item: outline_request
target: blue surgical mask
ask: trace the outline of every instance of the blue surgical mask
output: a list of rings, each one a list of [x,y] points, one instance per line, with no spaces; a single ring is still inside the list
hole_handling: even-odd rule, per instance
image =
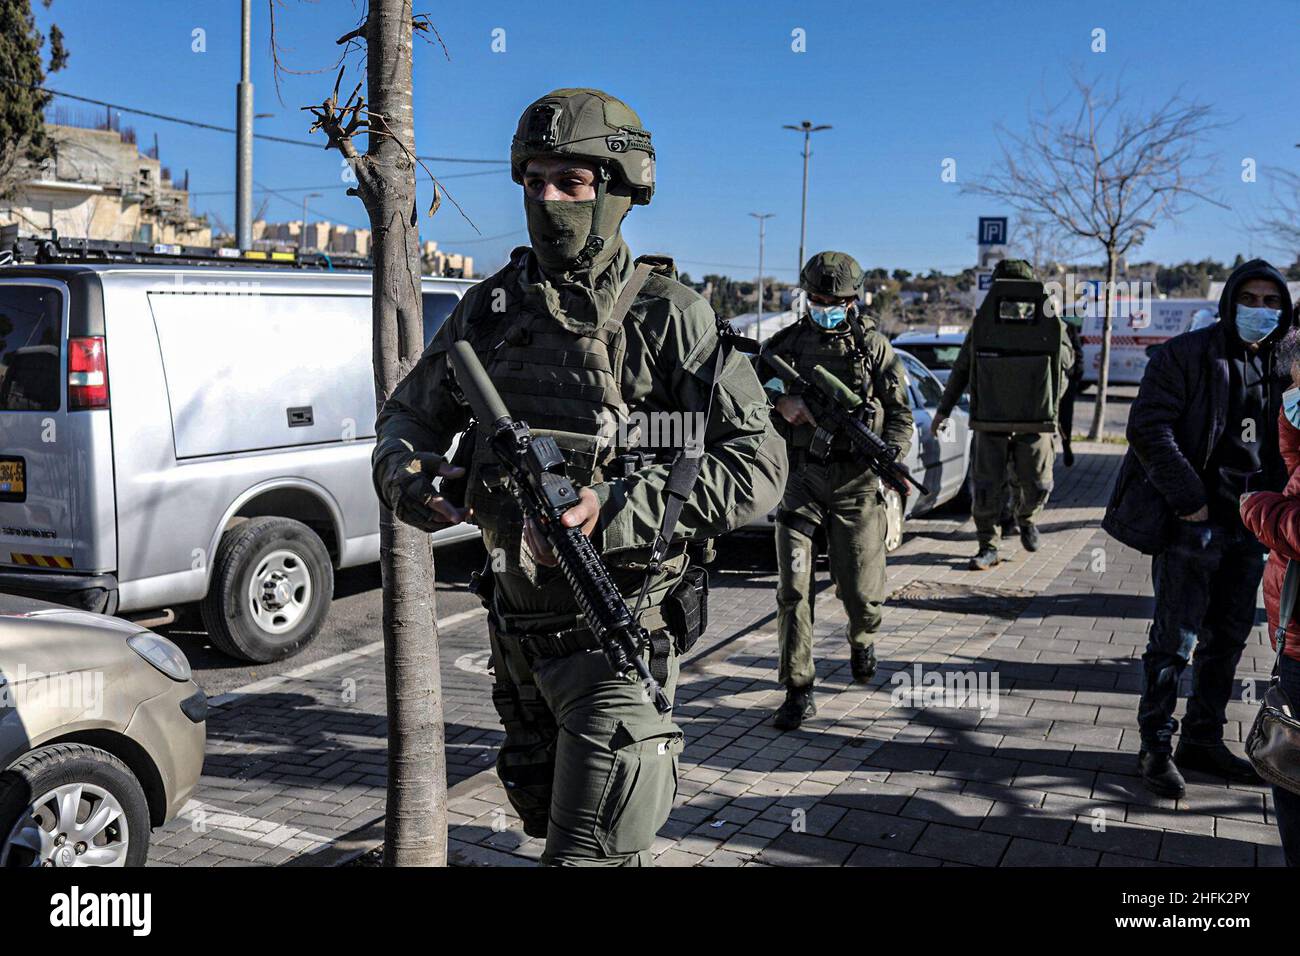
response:
[[[824,329],[834,329],[845,321],[847,317],[847,311],[845,306],[821,307],[810,303],[808,311],[813,322]]]
[[[1296,428],[1300,428],[1300,387],[1292,387],[1284,392],[1282,396],[1283,410],[1288,421]]]
[[[1252,307],[1236,305],[1236,325],[1239,336],[1246,342],[1260,342],[1277,328],[1280,318],[1281,310],[1262,307]]]

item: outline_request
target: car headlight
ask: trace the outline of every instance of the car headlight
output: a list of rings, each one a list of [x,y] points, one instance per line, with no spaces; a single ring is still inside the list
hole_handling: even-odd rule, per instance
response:
[[[191,670],[188,660],[180,649],[173,643],[165,638],[151,632],[143,632],[133,636],[127,640],[127,644],[146,661],[171,679],[178,681],[188,681],[191,677]]]

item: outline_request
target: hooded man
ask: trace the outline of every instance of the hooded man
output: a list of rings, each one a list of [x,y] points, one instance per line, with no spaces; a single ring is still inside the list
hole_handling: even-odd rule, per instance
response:
[[[430,479],[462,475],[441,457],[471,419],[446,359],[452,342],[467,340],[512,414],[561,446],[580,499],[561,520],[589,534],[631,607],[647,574],[646,563],[669,502],[670,463],[679,451],[701,460],[698,476],[685,492],[669,557],[650,580],[640,622],[652,635],[641,655],[671,700],[676,685],[679,636],[665,607],[680,590],[689,561],[680,539],[706,538],[748,523],[774,506],[787,471],[784,448],[768,421],[766,398],[748,360],[728,346],[706,301],[674,279],[670,260],[633,260],[619,229],[632,205],[649,203],[654,190],[654,150],[637,114],[613,96],[591,89],[560,89],[536,101],[523,112],[511,148],[512,177],[521,186],[531,246],[515,249],[505,267],[469,291],[379,413],[373,467],[376,492],[401,520],[430,532],[473,517],[492,557],[480,594],[486,598],[494,675],[493,701],[506,729],[496,768],[527,835],[546,838],[542,862],[553,865],[649,865],[651,841],[671,810],[683,733],[667,714],[659,715],[638,684],[618,679],[579,613],[573,593],[538,528],[523,520],[479,423],[461,440],[468,469],[464,502],[436,490]],[[646,448],[632,423],[665,416],[680,427],[653,428],[654,434],[684,447]]]
[[[1145,677],[1137,716],[1141,735],[1140,772],[1147,787],[1157,795],[1178,798],[1186,791],[1180,769],[1192,768],[1239,783],[1260,783],[1249,763],[1231,752],[1222,741],[1226,707],[1235,683],[1235,670],[1255,620],[1257,594],[1266,551],[1241,524],[1238,498],[1247,491],[1280,491],[1288,479],[1279,451],[1276,425],[1283,393],[1290,385],[1289,371],[1274,368],[1273,351],[1292,323],[1292,304],[1283,276],[1267,262],[1255,258],[1232,271],[1219,302],[1219,323],[1175,337],[1151,356],[1130,414],[1127,434],[1129,445],[1102,526],[1119,541],[1153,556],[1154,617],[1143,662]],[[1179,678],[1195,652],[1192,685],[1176,753],[1171,739],[1180,726],[1174,718]]]
[[[817,712],[813,698],[814,563],[819,540],[825,540],[836,591],[847,611],[851,674],[856,682],[868,682],[876,671],[875,637],[881,623],[885,588],[885,507],[879,479],[845,446],[816,447],[816,422],[802,396],[787,393],[779,378],[766,382],[781,432],[788,442],[791,473],[777,516],[779,678],[787,693],[772,722],[780,730],[792,730]],[[775,334],[764,346],[762,355],[779,355],[805,377],[821,366],[862,397],[864,422],[904,458],[912,441],[913,421],[904,368],[890,344],[856,302],[865,275],[856,260],[846,253],[827,251],[813,256],[801,270],[800,283],[804,296],[799,321]]]

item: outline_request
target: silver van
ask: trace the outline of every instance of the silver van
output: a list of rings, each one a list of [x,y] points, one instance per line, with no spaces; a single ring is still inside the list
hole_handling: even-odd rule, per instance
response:
[[[114,615],[198,601],[213,644],[232,656],[261,663],[290,656],[315,637],[329,610],[335,569],[379,560],[378,507],[369,472],[376,406],[372,367],[370,273],[261,264],[169,264],[138,257],[136,262],[59,261],[0,266],[0,589]],[[426,342],[473,281],[424,277],[422,281]],[[479,533],[467,524],[433,536],[438,544]]]

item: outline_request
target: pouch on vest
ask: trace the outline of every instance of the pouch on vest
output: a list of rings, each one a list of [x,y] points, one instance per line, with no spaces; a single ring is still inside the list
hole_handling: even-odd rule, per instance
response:
[[[703,567],[690,566],[663,599],[661,610],[667,629],[673,637],[674,648],[679,655],[687,652],[694,646],[707,627],[708,573]]]
[[[1060,353],[1062,332],[1060,320],[1045,312],[1046,292],[1041,282],[1017,280],[997,280],[976,315],[971,331],[972,365],[970,424],[974,430],[1003,433],[1054,432],[1061,385]]]

